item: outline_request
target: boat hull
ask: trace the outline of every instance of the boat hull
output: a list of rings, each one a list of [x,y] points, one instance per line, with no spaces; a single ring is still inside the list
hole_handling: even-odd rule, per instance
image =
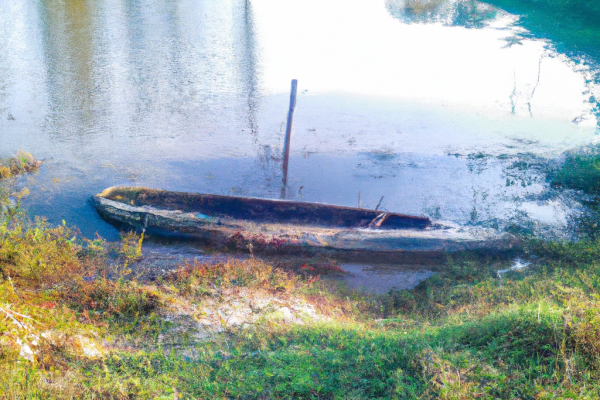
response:
[[[468,228],[441,224],[433,224],[426,218],[398,215],[394,224],[399,227],[385,229],[368,227],[370,216],[381,216],[382,212],[316,204],[245,198],[233,198],[240,204],[258,201],[263,209],[273,203],[281,216],[266,220],[255,212],[254,218],[240,219],[227,210],[222,213],[215,212],[205,203],[216,200],[221,201],[224,196],[219,196],[172,192],[141,188],[110,188],[90,199],[92,204],[103,218],[114,224],[142,229],[161,235],[194,238],[216,248],[231,248],[247,250],[276,252],[335,251],[349,253],[425,253],[485,249],[500,250],[515,247],[515,239],[507,235],[501,235],[490,229],[472,227]],[[322,217],[317,224],[311,224],[307,217],[294,219],[289,221],[281,217],[286,209],[309,215],[305,207],[318,210],[319,215],[326,213],[328,208],[338,216]],[[352,217],[356,226],[348,226]],[[212,210],[212,215],[206,214]]]

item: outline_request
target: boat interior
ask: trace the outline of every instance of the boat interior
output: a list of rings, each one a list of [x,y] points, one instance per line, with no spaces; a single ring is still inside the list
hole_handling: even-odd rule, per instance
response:
[[[300,225],[331,227],[389,229],[421,229],[431,225],[431,221],[427,218],[380,211],[315,203],[255,198],[166,191],[153,189],[132,187],[115,187],[104,190],[99,196],[133,206],[150,206],[158,208],[203,214],[210,217],[227,218],[257,222],[282,223]]]

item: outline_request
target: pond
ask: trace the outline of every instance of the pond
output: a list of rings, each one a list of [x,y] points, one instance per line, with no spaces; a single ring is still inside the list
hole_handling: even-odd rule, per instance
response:
[[[374,208],[382,198],[381,209],[470,224],[504,227],[515,221],[533,220],[538,226],[564,226],[575,201],[547,187],[548,162],[567,150],[598,141],[598,43],[600,19],[573,16],[573,24],[556,24],[565,7],[533,15],[535,1],[495,0],[485,3],[468,0],[147,0],[143,1],[15,0],[0,7],[0,156],[8,156],[23,148],[45,161],[39,173],[23,179],[32,192],[25,202],[31,213],[77,226],[86,237],[97,233],[109,239],[118,238],[118,232],[98,217],[86,200],[110,185],[133,185],[185,191],[278,198],[281,190],[281,159],[291,79],[299,79],[299,89],[290,156],[288,198],[355,206],[360,192],[363,206]]]

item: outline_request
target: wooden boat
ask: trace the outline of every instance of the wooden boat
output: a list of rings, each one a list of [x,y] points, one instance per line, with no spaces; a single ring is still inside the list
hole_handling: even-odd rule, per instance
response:
[[[112,187],[93,197],[91,201],[101,216],[112,223],[143,229],[155,234],[184,236],[200,239],[211,246],[283,252],[325,250],[347,252],[370,253],[433,252],[488,248],[498,249],[513,246],[514,240],[490,229],[470,227],[465,228],[454,225],[435,223],[426,218],[381,211],[306,202],[166,191],[139,187]]]

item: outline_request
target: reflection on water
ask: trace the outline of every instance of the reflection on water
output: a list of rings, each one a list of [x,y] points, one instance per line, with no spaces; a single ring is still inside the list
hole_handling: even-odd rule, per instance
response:
[[[498,15],[501,11],[497,8],[481,2],[473,0],[386,0],[386,6],[391,15],[408,23],[424,23],[439,22],[451,26],[460,26],[470,28],[482,28],[486,22],[496,19]]]
[[[73,129],[88,131],[94,127],[96,114],[94,110],[101,106],[102,100],[93,95],[95,73],[97,69],[96,61],[94,57],[94,33],[92,29],[94,11],[90,2],[71,0],[66,2],[58,1],[42,2],[40,8],[41,28],[44,32],[41,36],[45,62],[45,91],[49,96],[47,104],[49,114],[46,122],[51,125],[59,136],[66,135]]]
[[[542,0],[537,2],[514,0],[492,0],[488,2],[509,11],[521,15],[518,24],[527,30],[527,34],[537,38],[549,39],[556,50],[568,55],[583,66],[588,66],[587,77],[588,83],[586,93],[593,107],[592,111],[600,126],[600,91],[596,88],[600,83],[600,32],[600,2],[594,1],[562,0]]]
[[[594,142],[596,124],[589,98],[596,85],[588,79],[593,70],[556,51],[515,24],[518,18],[492,6],[469,0],[289,0],[151,0],[145,1],[15,0],[0,7],[0,38],[5,45],[0,56],[0,156],[9,155],[22,148],[46,160],[39,174],[23,179],[33,191],[26,204],[55,223],[63,219],[80,227],[86,236],[98,232],[113,239],[117,232],[98,218],[86,202],[89,196],[111,185],[139,185],[199,192],[277,197],[281,187],[281,154],[291,78],[299,78],[299,95],[293,135],[288,194],[292,198],[355,206],[359,190],[365,206],[374,207],[384,195],[383,209],[470,223],[504,226],[526,214],[548,224],[563,223],[567,200],[546,190],[544,160],[572,147]]]
[[[540,38],[550,39],[555,47],[560,51],[576,57],[586,56],[597,65],[600,60],[600,48],[598,44],[600,40],[600,3],[596,1],[564,0],[489,0],[488,3],[512,13],[519,15],[519,25],[526,29],[528,34]]]
[[[447,25],[471,28],[482,28],[500,17],[506,17],[508,11],[519,17],[513,18],[512,25],[524,28],[514,36],[505,38],[507,48],[516,45],[523,45],[523,38],[532,38],[549,39],[551,48],[567,55],[578,63],[580,70],[585,70],[587,83],[585,92],[591,105],[591,111],[600,125],[600,91],[596,88],[600,81],[598,69],[600,61],[600,2],[584,2],[573,0],[541,0],[537,1],[507,0],[490,0],[483,2],[472,0],[387,0],[386,6],[391,15],[407,23],[442,23]]]

